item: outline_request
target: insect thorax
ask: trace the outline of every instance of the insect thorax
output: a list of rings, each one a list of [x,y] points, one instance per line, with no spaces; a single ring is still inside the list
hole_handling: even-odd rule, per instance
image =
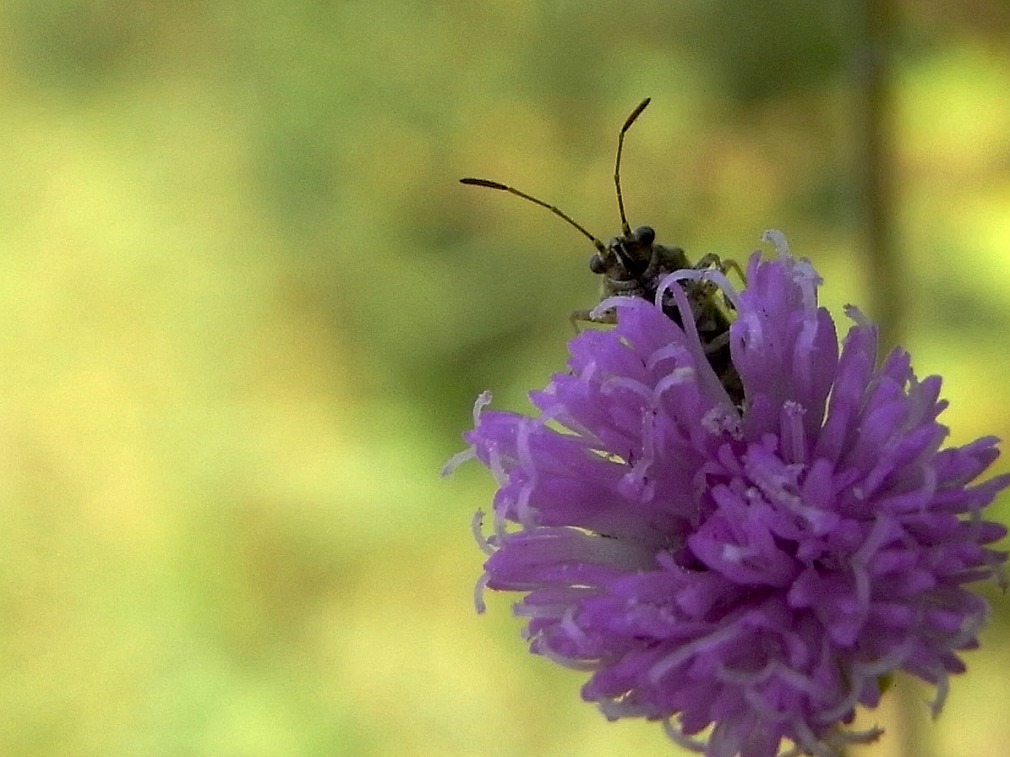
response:
[[[667,274],[686,269],[723,271],[724,263],[716,255],[707,255],[692,265],[682,248],[654,243],[654,232],[649,227],[641,227],[630,234],[612,239],[606,248],[606,254],[595,255],[590,262],[591,270],[601,275],[601,300],[612,296],[633,297],[655,302],[659,288]],[[685,315],[690,319],[704,348],[707,360],[720,379],[734,403],[740,405],[743,400],[742,386],[732,361],[729,346],[729,329],[736,315],[733,308],[717,285],[709,281],[689,277],[673,285],[686,296],[679,302],[671,289],[666,290],[659,304],[665,314],[683,328]],[[591,318],[597,322],[614,323],[617,315],[612,309]],[[685,300],[690,313],[681,313],[681,304]]]
[[[641,227],[630,235],[612,239],[608,245],[606,256],[594,256],[590,263],[591,270],[601,275],[601,299],[612,296],[628,296],[654,300],[660,284],[665,276],[675,271],[691,267],[683,248],[652,243],[653,231],[647,227]],[[647,232],[643,240],[641,232]]]

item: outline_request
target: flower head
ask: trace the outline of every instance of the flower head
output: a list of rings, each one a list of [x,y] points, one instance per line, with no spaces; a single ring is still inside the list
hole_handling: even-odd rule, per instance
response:
[[[570,344],[569,370],[532,395],[539,417],[486,410],[487,396],[478,401],[468,453],[489,468],[497,479],[492,535],[477,535],[489,555],[479,587],[526,593],[514,610],[525,619],[531,651],[592,674],[581,692],[610,718],[637,716],[664,721],[672,738],[712,757],[773,757],[791,741],[795,754],[832,755],[834,743],[875,738],[878,732],[842,732],[858,706],[875,707],[886,675],[901,669],[936,686],[935,712],[941,708],[949,675],[965,670],[959,651],[972,648],[989,608],[967,585],[999,573],[1006,555],[986,547],[1005,535],[1007,529],[980,516],[1010,475],[974,482],[998,455],[994,437],[941,449],[948,430],[936,420],[947,403],[939,399],[940,377],[915,378],[908,354],[896,349],[878,366],[876,329],[852,308],[852,324],[840,347],[832,317],[817,304],[818,275],[808,262],[791,257],[780,235],[772,235],[780,254],[776,260],[753,254],[747,268],[748,287],[738,296],[722,284],[738,315],[729,330],[731,359],[744,389],[742,402],[730,395],[706,359],[706,346],[688,317],[680,327],[659,305],[631,297],[614,297],[600,305],[618,311],[614,330],[581,332]],[[689,312],[680,272],[669,277],[656,299],[673,296],[683,313]]]

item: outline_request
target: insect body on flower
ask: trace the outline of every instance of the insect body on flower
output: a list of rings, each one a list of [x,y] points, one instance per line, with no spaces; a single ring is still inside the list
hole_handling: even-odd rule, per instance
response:
[[[588,262],[590,270],[601,277],[600,302],[614,296],[640,297],[654,303],[667,275],[678,271],[715,272],[723,274],[732,269],[742,276],[739,266],[731,260],[724,261],[714,254],[706,255],[692,265],[682,248],[657,243],[655,231],[650,225],[631,228],[626,216],[620,180],[620,166],[625,134],[649,104],[652,98],[645,98],[625,120],[619,134],[614,177],[622,229],[622,233],[605,244],[580,224],[558,208],[518,189],[495,181],[477,178],[462,178],[461,183],[505,191],[545,208],[575,228],[591,241],[597,249]],[[677,283],[686,296],[693,322],[707,354],[709,362],[736,403],[740,404],[743,399],[741,384],[729,355],[729,328],[736,315],[733,307],[718,287],[700,274],[681,278]],[[580,321],[609,324],[615,323],[614,309],[577,310],[570,316],[574,325]],[[674,295],[666,288],[661,301],[662,311],[679,325],[683,325],[683,315]]]
[[[952,676],[966,670],[961,652],[975,648],[990,607],[969,585],[992,576],[1005,588],[1007,552],[993,548],[1008,530],[983,512],[1010,483],[1010,474],[978,480],[999,455],[996,437],[983,437],[961,447],[943,447],[949,431],[938,418],[946,406],[940,376],[916,377],[909,354],[898,347],[880,362],[877,327],[853,308],[845,335],[817,298],[821,279],[811,262],[794,256],[780,232],[764,233],[778,255],[754,252],[747,263],[748,285],[738,294],[724,275],[731,266],[710,255],[691,265],[681,249],[657,244],[651,227],[631,230],[624,213],[618,172],[624,133],[647,105],[643,102],[622,127],[615,175],[623,232],[606,246],[555,207],[500,183],[472,178],[464,182],[506,191],[550,209],[589,238],[596,248],[589,267],[602,278],[603,303],[573,318],[614,324],[570,340],[568,365],[530,395],[534,416],[487,409],[491,396],[484,392],[474,405],[474,428],[464,435],[469,447],[450,461],[446,473],[468,458],[478,460],[497,480],[491,534],[474,518],[475,539],[487,555],[474,600],[482,612],[484,590],[523,593],[514,607],[531,652],[590,675],[580,692],[609,718],[641,717],[660,722],[675,742],[707,757],[839,756],[846,745],[875,741],[881,729],[849,730],[858,710],[877,708],[892,675],[911,675],[937,688],[932,715],[939,715]]]

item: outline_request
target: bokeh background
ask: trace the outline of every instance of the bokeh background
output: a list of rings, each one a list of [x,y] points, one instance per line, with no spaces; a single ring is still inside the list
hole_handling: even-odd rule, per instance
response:
[[[693,252],[745,258],[767,227],[780,228],[825,276],[824,299],[838,315],[847,301],[898,312],[891,332],[912,350],[918,372],[944,374],[954,443],[989,432],[1010,438],[1010,58],[1010,8],[1000,0],[894,2],[894,26],[876,59],[859,4],[792,2],[358,1],[8,0],[0,15],[0,755],[664,755],[677,753],[654,723],[609,723],[577,696],[582,677],[527,654],[506,597],[491,597],[487,616],[473,613],[472,590],[483,558],[469,535],[471,514],[490,500],[492,482],[477,465],[440,480],[442,463],[460,448],[475,394],[491,388],[497,407],[518,409],[564,360],[571,310],[595,303],[587,242],[548,213],[507,195],[456,184],[466,174],[504,180],[558,204],[604,239],[618,231],[611,171],[618,126],[643,96],[654,97],[626,144],[623,184],[630,217]],[[927,722],[926,689],[908,687],[914,717],[891,705],[863,720],[919,733],[921,755],[978,756],[1010,741],[1007,699],[1010,600],[988,586],[995,615],[938,723]],[[894,265],[886,281],[876,275],[866,220],[868,175],[883,177]],[[866,124],[883,115],[882,158],[867,173]],[[887,95],[868,108],[867,77],[883,60]],[[898,738],[889,736],[857,754],[890,755]]]

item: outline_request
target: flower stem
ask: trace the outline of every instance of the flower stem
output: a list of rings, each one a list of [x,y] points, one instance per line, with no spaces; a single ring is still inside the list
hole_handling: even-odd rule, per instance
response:
[[[859,6],[862,36],[861,121],[865,245],[870,283],[870,297],[872,312],[880,327],[880,345],[886,352],[902,340],[905,302],[901,261],[897,247],[894,217],[895,196],[894,189],[895,150],[894,81],[893,59],[897,21],[895,4],[890,0],[864,0]],[[896,757],[928,757],[928,748],[918,736],[914,721],[915,696],[910,686],[897,686],[892,689],[892,718],[889,734]]]
[[[904,299],[900,260],[895,242],[894,213],[894,141],[893,48],[895,17],[893,4],[888,0],[864,0],[860,6],[862,32],[861,123],[865,247],[870,278],[870,299],[873,316],[880,326],[881,346],[887,351],[900,341],[902,334]]]

